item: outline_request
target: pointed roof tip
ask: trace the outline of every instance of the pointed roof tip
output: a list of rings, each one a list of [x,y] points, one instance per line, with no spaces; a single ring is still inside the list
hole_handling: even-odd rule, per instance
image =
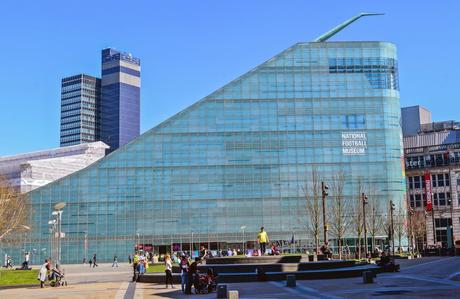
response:
[[[363,12],[353,17],[342,23],[325,33],[314,40],[314,42],[323,42],[327,40],[331,37],[333,36],[358,19],[364,16],[369,16],[384,15],[384,13],[367,13]]]
[[[370,13],[362,12],[361,15],[363,16],[367,16],[380,15],[384,15],[384,13]]]

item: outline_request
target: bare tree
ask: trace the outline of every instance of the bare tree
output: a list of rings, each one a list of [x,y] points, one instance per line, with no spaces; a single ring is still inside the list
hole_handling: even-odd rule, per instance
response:
[[[311,179],[306,185],[303,189],[306,201],[306,206],[307,222],[306,226],[309,233],[313,238],[315,243],[316,253],[317,255],[319,251],[319,235],[321,231],[321,227],[322,223],[321,218],[321,186],[319,177],[317,172],[315,168],[313,168],[311,174]]]
[[[358,185],[357,192],[358,190],[357,196],[353,196],[351,203],[352,209],[352,225],[354,229],[356,235],[357,243],[355,249],[358,254],[358,259],[362,258],[361,257],[361,247],[363,228],[363,218],[362,203],[362,199],[361,194],[365,191],[361,180],[359,180]]]
[[[401,253],[402,246],[401,248],[401,246],[403,237],[406,235],[406,216],[405,209],[400,205],[397,210],[396,215],[394,215],[394,223],[395,237],[397,237],[398,241],[398,252]]]
[[[415,240],[416,251],[419,252],[421,251],[421,248],[419,248],[419,243],[425,244],[426,230],[426,219],[425,212],[423,211],[416,211],[412,216],[412,227]]]
[[[348,217],[346,217],[346,213],[348,210],[348,205],[344,198],[344,190],[345,176],[342,170],[340,172],[333,176],[332,182],[332,186],[331,208],[329,209],[330,217],[330,230],[332,235],[337,239],[339,259],[342,259],[342,253],[343,239],[345,235],[347,228],[349,225]]]
[[[0,176],[0,242],[13,232],[22,231],[27,227],[27,223],[29,212],[29,207],[27,203],[26,198],[16,189],[10,185],[8,181],[4,178]]]
[[[376,236],[382,232],[382,227],[384,223],[382,214],[380,210],[381,206],[380,202],[375,192],[373,191],[368,194],[368,203],[369,201],[367,217],[366,221],[368,225],[368,230],[371,236],[371,251],[376,247]]]

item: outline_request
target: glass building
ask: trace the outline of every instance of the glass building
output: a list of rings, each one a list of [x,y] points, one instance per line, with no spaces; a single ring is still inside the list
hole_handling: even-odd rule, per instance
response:
[[[84,74],[80,74],[74,76],[63,78],[61,82],[61,116],[60,139],[60,147],[99,141],[99,116],[98,109],[100,101],[101,87],[101,79]]]
[[[108,48],[102,51],[102,76],[101,83],[102,87],[100,113],[101,119],[101,141],[107,144],[114,150],[126,144],[140,135],[140,59],[134,57],[128,53],[115,51],[114,49]]]
[[[164,246],[162,250],[190,249],[190,244],[208,244],[211,249],[243,241],[241,227],[245,226],[245,240],[254,240],[261,225],[265,226],[271,240],[290,240],[293,233],[298,241],[312,240],[305,230],[307,218],[304,189],[315,169],[326,182],[339,171],[345,174],[344,196],[348,199],[359,197],[359,186],[373,191],[382,203],[381,212],[386,213],[388,200],[392,200],[399,204],[404,201],[405,185],[403,175],[397,59],[395,45],[385,42],[302,42],[294,45],[163,122],[89,167],[29,193],[33,208],[33,234],[26,240],[26,250],[37,249],[41,259],[49,253],[50,236],[48,222],[55,203],[63,201],[67,203],[62,216],[63,241],[61,258],[65,262],[78,262],[96,252],[100,261],[110,261],[114,254],[123,257],[133,252],[135,244]],[[116,58],[117,70],[124,61]]]

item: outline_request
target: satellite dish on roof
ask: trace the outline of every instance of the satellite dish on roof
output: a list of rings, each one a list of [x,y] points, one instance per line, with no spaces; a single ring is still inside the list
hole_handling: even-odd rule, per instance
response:
[[[62,202],[55,204],[54,207],[55,210],[62,210],[66,205],[66,203],[65,202]]]

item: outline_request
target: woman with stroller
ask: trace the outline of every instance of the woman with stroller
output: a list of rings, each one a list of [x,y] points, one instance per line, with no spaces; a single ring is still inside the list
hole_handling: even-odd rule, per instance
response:
[[[47,258],[44,263],[44,264],[41,265],[38,276],[38,280],[40,281],[40,287],[43,288],[44,288],[44,285],[47,278],[48,268],[49,266]]]

